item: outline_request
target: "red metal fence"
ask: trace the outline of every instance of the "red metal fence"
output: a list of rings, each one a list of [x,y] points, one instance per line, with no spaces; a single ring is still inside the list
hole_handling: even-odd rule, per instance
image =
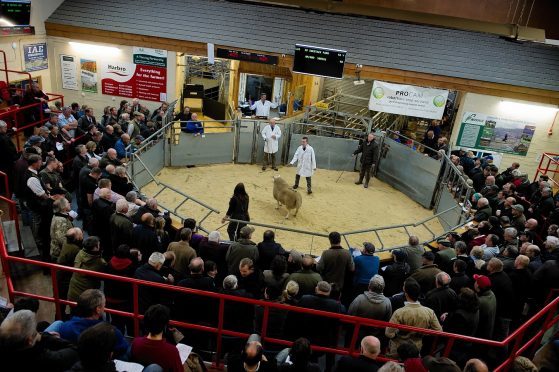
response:
[[[7,283],[7,287],[10,299],[13,303],[15,297],[20,296],[30,297],[55,304],[57,320],[61,317],[61,305],[75,306],[74,302],[60,298],[57,283],[57,275],[62,271],[78,273],[106,280],[128,283],[132,286],[133,302],[133,311],[129,312],[112,309],[107,309],[107,313],[133,318],[135,334],[139,334],[141,316],[138,303],[139,287],[150,287],[165,291],[171,291],[175,294],[189,294],[219,300],[217,327],[174,321],[170,323],[175,326],[204,332],[217,336],[216,347],[217,356],[214,362],[217,367],[221,366],[220,357],[223,345],[223,336],[248,337],[247,333],[224,329],[224,310],[226,301],[256,305],[263,307],[261,335],[263,342],[282,345],[290,345],[291,341],[267,337],[270,309],[278,309],[321,317],[334,318],[347,326],[352,327],[350,347],[334,347],[313,345],[313,350],[341,355],[356,355],[360,352],[357,347],[359,332],[362,327],[384,328],[390,327],[434,337],[433,346],[444,345],[441,355],[449,356],[457,341],[466,342],[481,346],[500,349],[508,347],[508,355],[494,371],[506,371],[517,355],[533,353],[540,343],[545,332],[559,321],[559,316],[555,316],[559,303],[559,297],[553,299],[547,305],[504,340],[497,341],[423,329],[374,320],[297,307],[288,305],[221,294],[150,282],[103,273],[95,272],[8,255],[2,236],[0,234],[0,256]],[[53,292],[52,296],[16,290],[13,279],[10,274],[10,266],[19,263],[50,269]],[[533,326],[538,326],[538,331],[530,332]]]
[[[559,183],[557,179],[559,172],[559,153],[554,153],[544,152],[542,155],[534,177],[534,181],[536,181],[540,175],[548,175],[550,180],[553,184],[554,191],[559,188]]]

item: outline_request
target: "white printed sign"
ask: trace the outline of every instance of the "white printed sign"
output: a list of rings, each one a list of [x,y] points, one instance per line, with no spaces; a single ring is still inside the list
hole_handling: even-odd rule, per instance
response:
[[[369,109],[371,110],[395,114],[440,120],[442,118],[449,92],[445,90],[426,88],[409,85],[394,84],[381,81],[374,81],[373,87],[369,102]]]
[[[77,65],[75,56],[64,55],[60,55],[62,88],[64,89],[79,90],[78,85]]]

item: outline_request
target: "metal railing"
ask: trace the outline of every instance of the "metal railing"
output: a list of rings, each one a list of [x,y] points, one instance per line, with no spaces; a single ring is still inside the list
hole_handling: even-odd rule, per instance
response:
[[[260,335],[265,346],[270,344],[290,346],[293,341],[268,336],[270,311],[277,310],[336,320],[350,329],[351,335],[349,346],[327,345],[311,345],[314,351],[345,355],[359,355],[357,345],[361,328],[376,328],[380,330],[390,327],[402,331],[412,332],[435,338],[431,352],[436,351],[442,345],[442,356],[449,357],[457,342],[464,342],[488,348],[503,348],[512,346],[508,355],[500,360],[500,365],[494,371],[506,371],[517,356],[532,350],[540,344],[545,332],[559,322],[559,316],[555,316],[559,305],[559,298],[554,298],[542,309],[502,341],[489,340],[375,320],[276,303],[180,287],[85,270],[56,264],[42,262],[9,255],[4,244],[3,236],[0,234],[0,257],[6,278],[9,299],[14,303],[15,297],[28,297],[54,303],[56,318],[61,319],[61,305],[76,306],[75,302],[69,301],[60,297],[57,276],[62,272],[70,272],[109,281],[129,284],[132,288],[132,311],[125,311],[109,308],[105,309],[107,313],[132,318],[135,335],[140,335],[140,321],[143,317],[140,311],[138,302],[140,288],[149,288],[173,292],[175,298],[180,295],[190,295],[213,300],[217,316],[210,324],[197,324],[190,322],[172,320],[170,324],[177,327],[204,332],[216,336],[214,365],[219,368],[222,366],[223,336],[237,337],[243,339],[249,337],[247,333],[225,328],[225,303],[233,303],[260,306],[263,310],[263,314]],[[11,274],[11,265],[22,264],[36,266],[50,270],[53,292],[52,296],[24,291],[16,290]],[[538,327],[536,333],[531,333],[532,327]],[[390,360],[381,356],[380,361]],[[530,337],[528,341],[524,340],[526,336]]]
[[[557,179],[559,172],[559,153],[554,153],[544,152],[542,155],[534,177],[534,181],[536,181],[540,175],[546,175],[550,176],[549,179],[553,184],[553,189],[556,191],[559,187],[559,183]]]

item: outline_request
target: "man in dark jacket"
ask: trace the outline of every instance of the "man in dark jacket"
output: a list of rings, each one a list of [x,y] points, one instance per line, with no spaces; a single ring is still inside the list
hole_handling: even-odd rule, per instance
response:
[[[384,293],[387,297],[402,292],[403,285],[405,280],[411,272],[409,264],[406,261],[406,253],[401,250],[393,250],[392,253],[393,262],[385,267],[380,272],[385,281]]]
[[[503,263],[497,258],[491,258],[487,264],[487,269],[492,286],[492,291],[494,292],[497,302],[494,335],[494,340],[502,340],[508,336],[510,328],[510,324],[513,318],[514,313],[515,293],[512,282],[507,274],[503,270]]]
[[[148,262],[139,267],[135,272],[134,277],[137,279],[165,284],[168,283],[172,284],[174,282],[174,278],[170,273],[167,277],[161,275],[160,271],[165,261],[165,256],[159,252],[153,252],[149,257]],[[140,312],[143,313],[152,305],[157,304],[166,304],[167,302],[168,294],[161,290],[156,288],[145,286],[139,286],[138,303]]]
[[[262,273],[259,269],[255,267],[254,262],[249,258],[244,258],[240,261],[238,269],[235,273],[238,279],[238,284],[239,288],[244,290],[255,298],[259,300],[262,296],[264,287],[264,277]]]
[[[533,298],[532,273],[529,269],[530,259],[524,255],[518,255],[514,262],[514,269],[509,272],[508,274],[511,280],[515,293],[515,299],[514,312],[513,316],[516,321],[520,320],[523,314],[524,306],[527,302],[529,298]]]
[[[94,200],[91,208],[92,214],[92,227],[91,231],[92,235],[98,236],[100,239],[104,257],[111,257],[113,254],[113,249],[111,244],[110,223],[110,219],[114,211],[114,205],[111,201],[111,190],[108,188],[104,188],[100,190],[98,199]]]
[[[421,291],[424,295],[436,286],[435,279],[437,274],[441,272],[437,265],[434,264],[435,256],[432,251],[426,251],[423,255],[423,266],[417,269],[410,277],[414,278],[419,284],[421,288]]]
[[[492,210],[489,204],[489,200],[486,198],[480,198],[477,203],[477,209],[473,219],[474,221],[479,222],[488,220],[489,218],[492,214]]]
[[[355,358],[348,356],[344,356],[339,359],[333,372],[343,372],[347,371],[358,372],[376,372],[382,364],[376,361],[376,360],[381,350],[381,344],[379,339],[373,336],[367,336],[362,339],[359,357]]]
[[[109,227],[111,239],[111,243],[112,247],[116,250],[121,244],[125,244],[130,245],[132,241],[132,232],[134,227],[133,224],[126,214],[127,214],[128,210],[128,202],[124,199],[119,199],[116,203],[116,212],[111,215],[109,219]]]
[[[223,279],[227,276],[228,270],[226,262],[226,255],[229,248],[229,245],[220,241],[221,236],[218,231],[211,231],[208,235],[208,237],[200,242],[198,252],[200,257],[205,261],[213,261],[216,265],[218,271],[215,280],[218,285],[221,286]]]
[[[355,268],[352,256],[349,251],[342,248],[341,243],[341,235],[337,232],[331,232],[329,235],[329,239],[331,246],[328,250],[323,251],[319,262],[317,266],[317,270],[322,276],[325,281],[337,284],[340,289],[344,288],[344,283],[346,275],[354,271]]]
[[[64,371],[70,368],[79,358],[76,350],[72,347],[71,343],[48,333],[39,334],[36,330],[37,322],[35,313],[29,310],[19,310],[13,314],[10,318],[3,321],[0,327],[0,357],[2,361],[2,369],[6,371]]]
[[[364,188],[367,188],[371,177],[373,175],[370,173],[375,171],[371,168],[376,165],[379,155],[379,146],[375,141],[375,137],[374,133],[369,133],[366,140],[361,142],[357,150],[354,151],[353,156],[355,156],[360,153],[362,153],[361,160],[361,168],[360,172],[359,179],[356,183],[358,185],[363,183],[363,179],[365,179]]]
[[[270,269],[271,262],[274,259],[276,255],[280,255],[284,256],[286,253],[281,244],[275,242],[275,233],[271,230],[266,230],[263,235],[263,241],[257,244],[259,255],[259,268],[262,270],[266,270]]]
[[[450,281],[450,276],[445,272],[441,272],[436,275],[436,287],[428,292],[427,293],[425,298],[424,305],[430,308],[434,311],[438,318],[445,313],[451,312],[455,310],[458,297],[454,290],[449,287]]]
[[[135,226],[132,231],[132,247],[139,249],[145,259],[153,252],[164,252],[165,249],[162,247],[157,237],[155,230],[155,219],[153,215],[149,213],[144,213],[141,218],[140,224]]]
[[[240,229],[239,238],[236,242],[232,243],[227,252],[226,259],[229,274],[233,274],[237,272],[242,259],[249,258],[256,264],[258,263],[259,257],[258,249],[255,243],[251,239],[254,229],[250,226],[245,226]]]
[[[310,295],[315,293],[315,289],[318,282],[322,281],[322,278],[320,274],[313,270],[314,261],[313,256],[307,255],[302,258],[302,269],[294,273],[290,274],[286,282],[295,281],[299,285],[299,289],[298,296],[300,297],[304,295]]]
[[[14,172],[14,167],[15,163],[18,158],[17,150],[14,143],[11,138],[7,133],[9,129],[5,121],[0,120],[0,171],[7,173],[10,190],[13,190],[14,186],[13,178]],[[0,191],[3,191],[4,183],[0,184]]]

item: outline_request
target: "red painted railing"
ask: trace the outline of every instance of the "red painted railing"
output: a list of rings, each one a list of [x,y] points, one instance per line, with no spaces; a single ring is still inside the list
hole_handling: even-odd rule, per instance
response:
[[[5,196],[0,195],[0,200],[8,205],[9,214],[8,218],[3,220],[13,220],[15,225],[15,229],[16,233],[19,252],[21,254],[23,254],[23,247],[20,233],[19,220],[19,216],[17,212],[17,207],[16,202],[11,199],[11,191],[9,190],[9,186],[8,177],[6,173],[0,171],[0,177],[2,177],[5,189]],[[3,236],[0,235],[2,239],[0,243],[5,250]],[[0,234],[2,233],[0,230]]]
[[[13,302],[15,297],[23,296],[54,303],[58,320],[61,316],[61,305],[75,306],[75,302],[68,301],[60,298],[57,283],[58,271],[67,271],[107,280],[129,283],[132,287],[133,303],[133,311],[129,312],[107,308],[107,313],[133,318],[135,334],[139,334],[141,315],[139,310],[138,295],[140,287],[150,287],[181,294],[189,294],[219,300],[217,327],[174,321],[170,322],[174,326],[206,332],[217,336],[215,366],[221,367],[220,355],[223,347],[222,336],[249,337],[247,333],[224,329],[224,310],[226,301],[255,305],[263,307],[261,335],[263,342],[289,346],[292,342],[267,336],[269,313],[271,309],[278,309],[321,317],[334,318],[345,324],[353,327],[351,341],[349,347],[332,347],[313,345],[313,350],[341,355],[359,355],[357,347],[359,332],[362,327],[386,328],[390,327],[405,331],[410,331],[435,338],[433,349],[441,344],[445,345],[442,355],[448,357],[457,341],[466,342],[491,348],[500,348],[509,347],[509,354],[494,371],[507,371],[515,357],[537,347],[546,331],[559,321],[559,316],[555,316],[559,303],[559,297],[553,299],[541,310],[503,341],[496,341],[430,330],[352,316],[251,299],[151,282],[54,264],[8,255],[0,232],[0,256],[7,283],[9,298]],[[38,266],[49,269],[53,288],[53,296],[15,290],[14,282],[10,274],[10,265],[18,263]],[[533,325],[538,325],[539,329],[528,341],[523,340],[528,331]],[[381,357],[381,361],[390,360]]]
[[[555,189],[559,188],[559,182],[555,179],[559,172],[559,154],[555,153],[544,152],[542,155],[534,177],[534,181],[536,181],[540,175],[548,175],[550,180],[553,184],[553,188]]]

